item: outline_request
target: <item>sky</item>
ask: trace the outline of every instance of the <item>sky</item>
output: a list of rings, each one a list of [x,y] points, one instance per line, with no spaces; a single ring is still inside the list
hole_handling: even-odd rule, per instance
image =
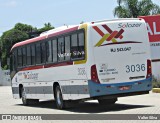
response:
[[[14,27],[15,24],[19,22],[22,23],[32,25],[33,27],[37,27],[40,28],[44,26],[44,23],[48,23],[49,22],[55,27],[63,26],[64,24],[69,25],[73,25],[78,24],[82,22],[88,22],[98,20],[108,19],[112,19],[116,18],[113,15],[113,10],[118,4],[117,5],[117,0],[0,0],[0,16],[1,14],[0,23],[0,35],[1,37],[2,33]],[[160,5],[160,0],[151,0],[156,4]]]

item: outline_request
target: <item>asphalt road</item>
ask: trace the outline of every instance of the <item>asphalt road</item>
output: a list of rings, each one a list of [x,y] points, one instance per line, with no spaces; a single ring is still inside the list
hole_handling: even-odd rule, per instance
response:
[[[58,110],[55,105],[55,101],[40,101],[40,103],[36,105],[30,106],[23,106],[21,100],[19,99],[13,99],[11,89],[11,87],[4,86],[0,86],[0,114],[62,114],[62,120],[64,120],[63,118],[63,114],[160,114],[160,93],[154,93],[150,92],[150,94],[135,96],[125,97],[119,98],[116,104],[107,106],[101,106],[96,100],[94,101],[90,101],[79,104],[72,108],[71,108],[64,110]],[[67,121],[55,121],[58,122],[85,122],[89,122],[91,121],[73,120],[69,120]],[[143,123],[150,122],[160,122],[160,119],[159,121],[153,120],[155,121],[144,121],[142,120],[138,122],[145,122]],[[122,122],[127,122],[132,123],[137,122],[132,120],[131,120],[127,120],[125,121],[121,121]],[[106,122],[102,120],[98,120],[96,121],[92,121],[95,122]],[[120,121],[112,121],[110,122],[114,122],[119,123]],[[52,122],[50,121],[40,121],[43,122]],[[0,121],[5,123],[8,121]],[[36,122],[40,122],[38,121],[33,121]],[[27,122],[29,121],[24,121]]]

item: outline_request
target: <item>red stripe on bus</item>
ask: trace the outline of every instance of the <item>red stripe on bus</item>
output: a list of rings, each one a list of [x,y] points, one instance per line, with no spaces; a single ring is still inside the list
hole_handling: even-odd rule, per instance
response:
[[[122,39],[123,38],[122,34],[124,31],[122,28],[115,37],[115,38],[119,38]]]
[[[73,65],[73,62],[63,62],[65,63],[60,63],[52,64],[44,65],[44,68],[56,67],[63,66]]]
[[[97,26],[93,26],[94,29],[103,37],[105,35]]]
[[[113,31],[106,25],[101,25],[111,34]]]
[[[17,47],[25,45],[31,43],[39,41],[45,39],[49,37],[57,36],[61,34],[67,33],[73,31],[78,30],[78,26],[75,27],[61,31],[51,34],[43,36],[30,39],[17,43],[11,48],[11,52],[12,50],[13,49]]]
[[[124,44],[137,43],[141,43],[143,42],[131,41],[125,41],[123,42],[119,42],[109,43],[101,45],[100,46],[115,45],[120,44]]]
[[[122,28],[115,37],[115,38],[119,38],[122,39],[123,38],[122,34],[124,31]],[[104,29],[106,29],[110,34],[114,32],[106,25],[102,25]]]
[[[48,35],[48,37],[58,36],[59,35],[67,33],[73,31],[78,30],[78,26],[65,30],[51,34]]]
[[[110,41],[117,35],[118,31],[115,31],[111,33],[111,34],[107,39],[107,41]]]
[[[11,49],[12,52],[12,48],[13,49],[17,47],[25,45],[30,43],[35,42],[42,40],[46,38],[46,36],[41,36],[43,37],[38,37],[26,40],[15,44]]]
[[[39,69],[47,68],[54,67],[64,66],[73,65],[73,62],[63,62],[65,63],[60,63],[52,64],[54,63],[45,65],[32,66],[25,68],[21,69],[20,71],[34,70]]]
[[[43,65],[38,65],[40,66],[31,66],[26,68],[22,68],[20,71],[33,70],[38,69],[42,69],[43,67]]]

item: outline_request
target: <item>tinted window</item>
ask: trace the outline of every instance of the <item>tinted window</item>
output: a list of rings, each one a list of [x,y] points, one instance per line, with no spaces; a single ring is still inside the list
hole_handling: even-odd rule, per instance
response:
[[[71,38],[72,42],[71,43],[72,47],[77,47],[78,43],[77,36],[77,34],[72,34]]]
[[[71,59],[74,60],[80,60],[84,59],[85,54],[84,49],[84,34],[85,33],[81,32],[77,34],[72,34],[71,39]]]
[[[47,62],[52,62],[52,41],[48,41],[47,43],[46,41],[46,52]]]
[[[35,65],[35,57],[36,59],[35,52],[35,45],[33,43],[31,46],[31,64],[34,65]]]
[[[41,53],[42,63],[45,63],[46,61],[46,49],[45,42],[41,43]]]
[[[40,43],[38,44],[36,44],[36,64],[41,64],[41,50]]]
[[[22,65],[22,49],[20,48],[18,48],[18,67],[21,67]]]
[[[31,65],[31,48],[29,44],[27,47],[27,65]]]
[[[53,62],[56,63],[57,61],[57,40],[56,39],[52,41],[53,53]]]
[[[15,71],[17,67],[17,50],[14,50],[12,54],[12,70]]]
[[[54,63],[67,61],[74,60],[81,60],[85,58],[85,45],[84,38],[85,40],[84,32],[82,32],[81,30],[70,34],[69,36],[68,34],[63,37],[60,37],[51,41],[52,40],[45,42],[37,42],[37,44],[32,44],[17,50],[17,63],[19,67],[27,65],[32,65],[44,63]],[[14,57],[11,58],[14,59]]]
[[[73,60],[78,58],[78,39],[77,34],[72,34],[71,37],[71,56],[72,60]]]
[[[84,33],[82,32],[83,33],[79,33],[78,36],[79,48],[78,47],[79,53],[78,58],[84,59],[85,54],[84,47]]]
[[[27,65],[26,64],[26,47],[24,47],[22,48],[23,58],[23,66]]]
[[[66,36],[65,39],[65,60],[68,61],[70,60],[70,54],[71,56],[70,51],[70,44],[71,46],[70,41],[70,36]]]
[[[65,58],[64,54],[65,48],[64,42],[64,38],[62,37],[63,38],[58,38],[58,61],[60,62],[64,61],[64,56]]]

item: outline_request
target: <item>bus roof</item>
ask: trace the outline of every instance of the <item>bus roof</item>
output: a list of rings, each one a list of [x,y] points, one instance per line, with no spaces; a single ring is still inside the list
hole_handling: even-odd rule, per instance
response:
[[[65,26],[60,27],[44,32],[40,34],[40,36],[30,39],[17,43],[14,45],[13,46],[11,49],[11,51],[15,48],[21,46],[35,42],[51,37],[60,35],[61,34],[69,32],[76,30],[78,30],[78,27],[81,25],[73,25],[69,26],[65,25]],[[109,21],[113,22],[114,21],[132,20],[139,20],[137,19],[142,20],[139,18],[121,18],[121,19],[105,20],[101,20],[89,22],[86,22],[86,24],[92,24],[101,23]]]
[[[21,46],[35,42],[48,38],[55,36],[57,36],[61,34],[73,31],[78,30],[79,25],[78,27],[78,25],[73,25],[75,26],[65,26],[57,28],[44,32],[41,34],[40,35],[40,36],[33,38],[20,42],[17,43],[13,45],[13,48],[12,46],[11,51],[15,48]]]

